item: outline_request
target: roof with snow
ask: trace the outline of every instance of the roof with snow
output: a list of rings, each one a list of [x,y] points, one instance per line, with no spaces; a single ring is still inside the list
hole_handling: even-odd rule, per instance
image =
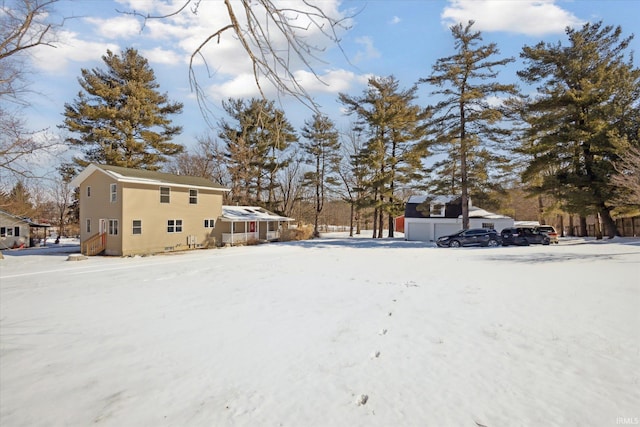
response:
[[[478,207],[471,206],[469,209],[469,218],[476,218],[497,219],[510,219],[510,217],[490,212]],[[460,219],[463,216],[459,216]]]
[[[441,195],[439,196],[415,195],[411,195],[406,203],[415,204],[419,204],[429,200],[433,203],[438,204],[444,204],[449,203],[459,197],[459,196],[448,195],[444,196]]]
[[[46,228],[51,226],[50,224],[33,222],[31,218],[25,217],[17,216],[5,211],[1,210],[0,211],[0,215],[4,216],[17,223],[20,222],[24,223],[30,226],[31,227],[42,228]]]
[[[290,222],[295,220],[292,218],[281,216],[265,209],[261,207],[247,206],[233,206],[223,205],[222,210],[222,215],[221,220],[228,222],[241,222],[264,221],[281,221]]]
[[[103,165],[91,164],[70,182],[72,186],[77,187],[88,177],[95,171],[99,171],[111,177],[117,181],[122,182],[144,184],[153,184],[157,185],[166,184],[177,187],[200,188],[213,189],[226,192],[231,190],[220,186],[205,178],[182,175],[178,175],[147,170],[127,168],[109,165]]]

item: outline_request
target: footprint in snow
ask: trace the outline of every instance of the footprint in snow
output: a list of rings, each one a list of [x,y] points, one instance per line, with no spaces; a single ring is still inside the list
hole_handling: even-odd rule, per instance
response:
[[[381,335],[385,335],[387,333],[387,329],[381,329],[378,334]]]

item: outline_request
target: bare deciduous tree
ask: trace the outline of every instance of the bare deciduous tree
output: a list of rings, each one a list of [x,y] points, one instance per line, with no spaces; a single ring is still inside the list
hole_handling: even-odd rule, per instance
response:
[[[206,96],[196,77],[194,66],[198,59],[204,61],[207,70],[209,61],[204,54],[204,47],[219,42],[225,33],[233,34],[250,60],[255,83],[263,98],[266,98],[263,85],[264,80],[270,82],[279,93],[292,96],[313,110],[318,112],[318,105],[303,86],[292,64],[299,64],[317,79],[322,81],[315,68],[318,63],[323,63],[320,57],[325,48],[314,43],[307,35],[312,31],[317,31],[340,48],[340,31],[348,29],[350,16],[335,16],[326,11],[322,3],[305,0],[294,2],[279,2],[275,0],[223,0],[228,23],[209,34],[191,54],[189,66],[189,77],[191,86],[198,96],[201,109],[207,118],[209,111],[204,101]],[[201,0],[185,0],[175,12],[161,16],[144,15],[136,12],[130,12],[147,20],[168,18],[190,10],[194,14],[198,13],[198,9],[205,3]]]
[[[618,173],[612,177],[612,183],[616,186],[622,189],[622,195],[616,202],[623,207],[627,207],[640,208],[640,147],[630,147],[621,157],[620,161],[614,164],[615,168]]]
[[[57,144],[57,141],[35,138],[35,132],[27,130],[24,120],[20,117],[20,109],[29,104],[23,97],[28,91],[28,82],[29,68],[26,64],[26,54],[28,50],[38,46],[51,46],[55,36],[55,25],[47,21],[51,6],[59,0],[16,0],[8,2],[3,0],[0,5],[0,176],[5,183],[9,181],[7,177],[16,177],[20,179],[35,177],[29,165],[28,159],[39,151],[45,150]]]

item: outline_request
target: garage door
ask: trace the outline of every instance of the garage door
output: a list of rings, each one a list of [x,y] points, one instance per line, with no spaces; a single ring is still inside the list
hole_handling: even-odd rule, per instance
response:
[[[435,224],[435,239],[439,238],[439,237],[453,234],[460,230],[462,228],[460,224]]]
[[[418,241],[429,241],[433,239],[430,233],[432,225],[431,224],[415,223],[409,223],[405,224],[406,232],[405,237],[406,235],[407,240]]]

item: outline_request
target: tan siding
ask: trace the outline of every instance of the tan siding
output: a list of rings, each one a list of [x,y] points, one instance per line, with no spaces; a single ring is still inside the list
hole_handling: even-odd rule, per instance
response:
[[[122,185],[111,178],[102,172],[96,171],[83,181],[80,187],[80,237],[82,242],[99,232],[99,219],[115,219],[119,221],[119,232],[118,236],[107,236],[107,243],[106,254],[111,255],[121,255],[122,235],[123,226],[122,219],[122,202],[123,196]],[[117,200],[114,204],[110,200],[110,184],[117,183]],[[86,227],[86,219],[91,219],[91,232],[87,234]],[[87,187],[91,186],[91,195],[87,198]]]
[[[195,236],[195,244],[202,246],[214,246],[209,240],[212,229],[204,229],[204,219],[218,219],[222,212],[222,191],[198,189],[198,204],[189,204],[189,188],[171,187],[170,204],[160,203],[160,185],[128,184],[123,193],[125,199],[123,222],[123,255],[161,252],[167,250],[179,250],[188,248],[188,236]],[[182,232],[169,233],[166,228],[169,219],[182,220]],[[133,235],[133,220],[142,220],[142,235]]]

